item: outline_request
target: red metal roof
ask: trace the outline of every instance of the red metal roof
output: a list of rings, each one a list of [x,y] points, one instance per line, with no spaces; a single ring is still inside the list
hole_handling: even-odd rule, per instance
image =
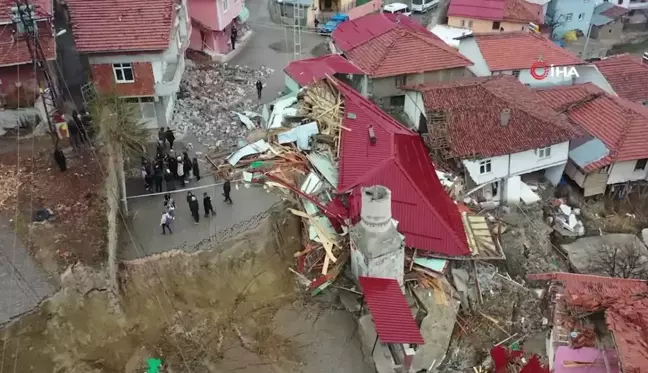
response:
[[[635,102],[642,102],[648,100],[648,64],[642,63],[641,57],[633,56],[627,54],[623,55],[613,56],[594,62],[594,64],[604,76],[618,95],[623,98]]]
[[[581,275],[566,273],[546,273],[526,276],[530,280],[553,280],[562,282],[564,289],[564,301],[568,304],[586,312],[593,312],[604,310],[608,327],[612,331],[622,369],[626,373],[648,373],[648,337],[645,332],[648,327],[648,285],[645,281],[639,280],[613,278],[589,275]]]
[[[473,63],[415,21],[403,15],[399,19],[396,15],[381,13],[369,15],[343,23],[333,32],[332,37],[335,43],[344,53],[346,57],[370,75],[377,77],[382,77],[417,73],[469,66]]]
[[[332,76],[339,73],[346,74],[366,75],[363,71],[351,62],[339,55],[325,55],[323,56],[299,60],[290,62],[284,70],[286,74],[296,81],[301,87],[323,79],[327,76]]]
[[[532,22],[540,24],[544,23],[544,16],[542,6],[521,0],[452,0],[448,9],[448,17],[460,17],[498,21],[524,22],[522,23]]]
[[[399,221],[398,230],[405,235],[405,244],[411,247],[450,256],[464,256],[470,254],[462,220],[456,204],[450,199],[439,181],[424,144],[418,135],[404,127],[371,102],[343,83],[338,83],[338,88],[344,96],[345,114],[343,126],[351,131],[343,131],[340,141],[339,180],[338,191],[343,192],[352,191],[352,196],[360,196],[361,186],[384,185],[392,191],[392,212],[395,219]],[[353,198],[350,214],[352,218],[358,217],[360,210],[360,198]],[[371,125],[374,130],[376,142],[373,146],[369,140],[368,130]]]
[[[371,313],[380,340],[384,343],[419,344],[425,344],[424,340],[414,319],[405,297],[396,279],[392,279],[368,277],[359,277],[360,285],[362,289],[365,301]]]
[[[489,157],[525,151],[560,143],[576,138],[579,134],[565,118],[559,115],[532,90],[511,76],[497,76],[493,77],[463,79],[447,83],[414,86],[412,89],[422,92],[425,109],[429,111],[442,111],[445,116],[451,150],[456,157]],[[510,109],[510,118],[507,126],[501,126],[501,114],[504,109]]]
[[[583,169],[586,173],[619,161],[628,161],[648,158],[648,108],[641,105],[606,93],[591,83],[582,85],[562,86],[546,89],[537,90],[538,94],[553,107],[562,111],[569,105],[575,103],[565,112],[570,120],[581,127],[588,133],[602,141],[610,152],[607,156],[588,165]]]
[[[482,55],[491,71],[496,71],[519,70],[530,69],[532,64],[541,59],[548,64],[558,66],[571,66],[584,64],[586,63],[545,37],[536,33],[525,31],[517,31],[515,32],[503,32],[465,36],[465,39],[474,37],[480,50]]]
[[[67,0],[71,18],[76,47],[79,52],[99,53],[104,52],[150,51],[162,51],[168,47],[175,18],[176,0]]]
[[[20,38],[14,42],[13,31],[11,24],[6,26],[0,26],[0,66],[8,66],[26,64],[31,64],[32,60],[31,55],[24,39]],[[56,57],[56,48],[55,39],[52,34],[52,30],[49,21],[38,22],[39,26],[39,36],[41,45],[48,60],[54,60]]]

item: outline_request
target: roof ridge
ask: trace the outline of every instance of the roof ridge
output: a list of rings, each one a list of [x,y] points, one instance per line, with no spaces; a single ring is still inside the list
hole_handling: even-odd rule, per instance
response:
[[[377,38],[390,32],[396,28],[398,24],[394,22],[384,15],[384,13],[380,13],[380,16],[383,17],[392,23],[392,27],[386,28],[385,30],[380,33],[373,35],[369,38],[358,44],[346,51],[345,52],[345,53],[349,53],[358,48]]]
[[[444,217],[442,217],[436,207],[431,204],[427,196],[422,192],[412,176],[409,173],[406,168],[402,165],[400,161],[400,157],[396,156],[393,160],[396,164],[401,170],[408,180],[410,184],[414,187],[417,192],[428,205],[439,219],[445,229],[451,233],[455,241],[455,245],[459,246],[463,246],[464,242],[462,242],[460,238],[455,231],[448,223]],[[398,134],[394,134],[395,138],[403,136],[416,136],[419,141],[423,141],[420,137],[413,134],[412,135]],[[426,158],[426,160],[431,163],[432,168],[436,171],[436,169],[429,158]],[[469,255],[470,250],[467,246],[467,240],[464,248],[468,249],[467,252]],[[394,149],[397,153],[399,145],[395,144],[396,145]],[[457,245],[458,240],[462,245]],[[433,176],[438,178],[435,173]],[[420,145],[424,146],[423,144]]]
[[[434,34],[426,35],[421,32],[412,29],[408,27],[405,27],[404,30],[410,34],[429,44],[457,57],[462,59],[470,63],[473,65],[474,63],[455,49],[451,47],[441,40],[434,37]]]

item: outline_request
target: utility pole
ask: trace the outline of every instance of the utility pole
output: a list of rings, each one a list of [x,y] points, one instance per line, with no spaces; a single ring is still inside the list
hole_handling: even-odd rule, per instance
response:
[[[60,96],[54,84],[49,70],[47,64],[47,59],[40,42],[38,21],[43,20],[48,18],[37,18],[35,14],[35,8],[33,4],[30,4],[25,0],[21,4],[20,0],[16,0],[16,5],[10,8],[11,19],[14,26],[14,32],[16,43],[23,41],[25,42],[36,70],[36,78],[40,91],[40,93],[46,116],[48,127],[51,133],[55,151],[59,151],[58,145],[59,139],[57,131],[53,123],[53,119],[59,117],[61,113],[59,109],[61,106]]]
[[[294,52],[293,59],[297,60],[301,59],[302,50],[301,37],[302,26],[301,25],[301,19],[303,14],[302,1],[304,0],[294,0],[296,1],[293,6],[294,14],[293,40]]]

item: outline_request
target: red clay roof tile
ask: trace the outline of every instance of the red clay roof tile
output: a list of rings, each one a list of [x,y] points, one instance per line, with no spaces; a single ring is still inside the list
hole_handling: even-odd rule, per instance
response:
[[[517,31],[515,32],[505,32],[471,35],[463,38],[474,37],[485,61],[492,72],[496,71],[519,70],[529,69],[531,65],[541,59],[550,65],[563,66],[580,65],[586,63],[545,37],[536,33],[524,31]]]
[[[624,55],[612,56],[593,63],[599,70],[610,84],[616,93],[621,97],[634,102],[642,102],[648,100],[648,64],[642,63],[641,57],[637,57],[626,54]]]
[[[580,135],[564,117],[559,115],[532,90],[511,76],[492,77],[464,79],[442,84],[431,84],[416,86],[411,88],[423,93],[424,106],[427,111],[442,111],[445,115],[451,150],[456,157],[489,157],[519,152],[547,146],[570,140]],[[501,114],[504,109],[510,109],[509,125],[501,126]]]
[[[2,28],[0,31],[0,66],[8,66],[26,64],[31,64],[32,58],[24,38],[18,38],[14,42],[12,26],[0,26]],[[47,21],[43,21],[39,23],[39,33],[40,43],[47,60],[53,60],[56,58],[56,46],[51,27]]]
[[[394,217],[399,223],[398,230],[405,235],[405,242],[408,246],[449,256],[464,256],[470,254],[462,220],[456,205],[445,192],[437,176],[420,136],[405,128],[371,102],[343,83],[338,82],[337,86],[344,97],[345,113],[343,125],[351,131],[343,131],[340,142],[339,179],[338,191],[343,192],[352,191],[352,196],[359,196],[361,186],[384,185],[392,191],[392,210]],[[358,217],[360,212],[360,198],[352,198],[350,213],[352,218]],[[374,131],[377,142],[373,145],[369,142],[368,131],[371,125]]]
[[[610,152],[607,156],[588,165],[583,169],[586,173],[619,161],[628,161],[648,158],[648,114],[648,108],[641,105],[606,93],[591,83],[581,85],[563,86],[537,90],[538,94],[554,108],[562,111],[572,104],[566,113],[571,121],[583,128],[586,132],[602,141]]]
[[[406,299],[396,279],[365,277],[359,277],[359,282],[367,305],[369,309],[376,328],[377,333],[382,343],[420,344],[424,344],[424,340],[410,310]]]
[[[630,12],[629,11],[629,10],[623,7],[622,7],[615,5],[599,14],[615,19],[620,17]]]
[[[344,53],[346,57],[370,75],[376,77],[383,77],[417,73],[470,66],[472,62],[420,25],[404,16],[399,19],[394,15],[380,13],[365,16],[355,20],[342,23],[333,33],[332,37],[335,43]]]
[[[590,312],[605,310],[606,321],[609,329],[613,333],[622,370],[626,373],[648,373],[648,338],[644,332],[648,327],[648,285],[646,281],[638,280],[613,278],[590,275],[582,275],[567,273],[546,273],[526,276],[530,280],[553,280],[561,282],[564,287],[564,300],[566,304],[576,307],[581,311]]]
[[[542,6],[521,0],[452,0],[448,9],[448,17],[463,17],[477,19],[482,19],[496,21],[508,21],[525,23],[530,22],[541,24],[544,22],[544,15],[542,11]]]
[[[138,51],[161,51],[166,49],[169,45],[175,17],[175,9],[176,1],[170,0],[68,0],[67,2],[70,12],[76,46],[78,51],[90,53]]]
[[[290,62],[284,70],[286,74],[296,81],[299,85],[304,86],[326,78],[327,75],[332,76],[339,73],[346,74],[351,74],[364,75],[365,73],[353,63],[339,55],[326,55],[318,57],[310,58]]]

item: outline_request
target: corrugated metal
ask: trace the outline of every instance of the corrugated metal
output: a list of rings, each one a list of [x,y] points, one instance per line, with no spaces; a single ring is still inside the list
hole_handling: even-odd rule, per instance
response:
[[[356,20],[343,23],[333,32],[332,36],[335,43],[345,54],[347,58],[373,77],[384,77],[471,66],[472,62],[463,56],[456,50],[446,44],[435,35],[415,22],[404,16],[397,20],[395,15],[380,13],[363,17]]]
[[[499,21],[532,22],[542,24],[545,16],[542,12],[542,6],[522,0],[452,0],[448,9],[448,17],[459,17]]]
[[[360,277],[359,281],[364,295],[365,301],[371,313],[376,329],[378,335],[382,343],[399,343],[424,344],[424,340],[416,323],[412,316],[411,311],[397,281],[392,279],[365,277]]]
[[[301,86],[307,85],[323,79],[327,76],[332,76],[339,73],[344,74],[348,74],[365,75],[365,72],[348,60],[339,55],[326,55],[322,56],[294,61],[288,64],[288,66],[283,70]]]
[[[359,196],[361,186],[384,185],[392,191],[392,214],[399,223],[399,231],[405,235],[407,245],[419,249],[451,256],[462,256],[470,254],[462,221],[457,207],[444,190],[437,176],[421,138],[416,134],[401,125],[371,102],[343,83],[337,84],[345,98],[345,118],[342,124],[351,131],[342,131],[340,146],[339,173],[338,191],[343,192],[351,191]],[[360,215],[359,197],[350,207],[350,214],[352,218]],[[368,130],[373,125],[376,140],[375,144],[370,144]],[[349,114],[355,114],[355,119],[349,118]]]
[[[599,160],[605,157],[609,154],[609,151],[603,142],[598,139],[594,138],[579,146],[569,152],[569,158],[577,165],[582,169],[583,169],[591,163]]]

